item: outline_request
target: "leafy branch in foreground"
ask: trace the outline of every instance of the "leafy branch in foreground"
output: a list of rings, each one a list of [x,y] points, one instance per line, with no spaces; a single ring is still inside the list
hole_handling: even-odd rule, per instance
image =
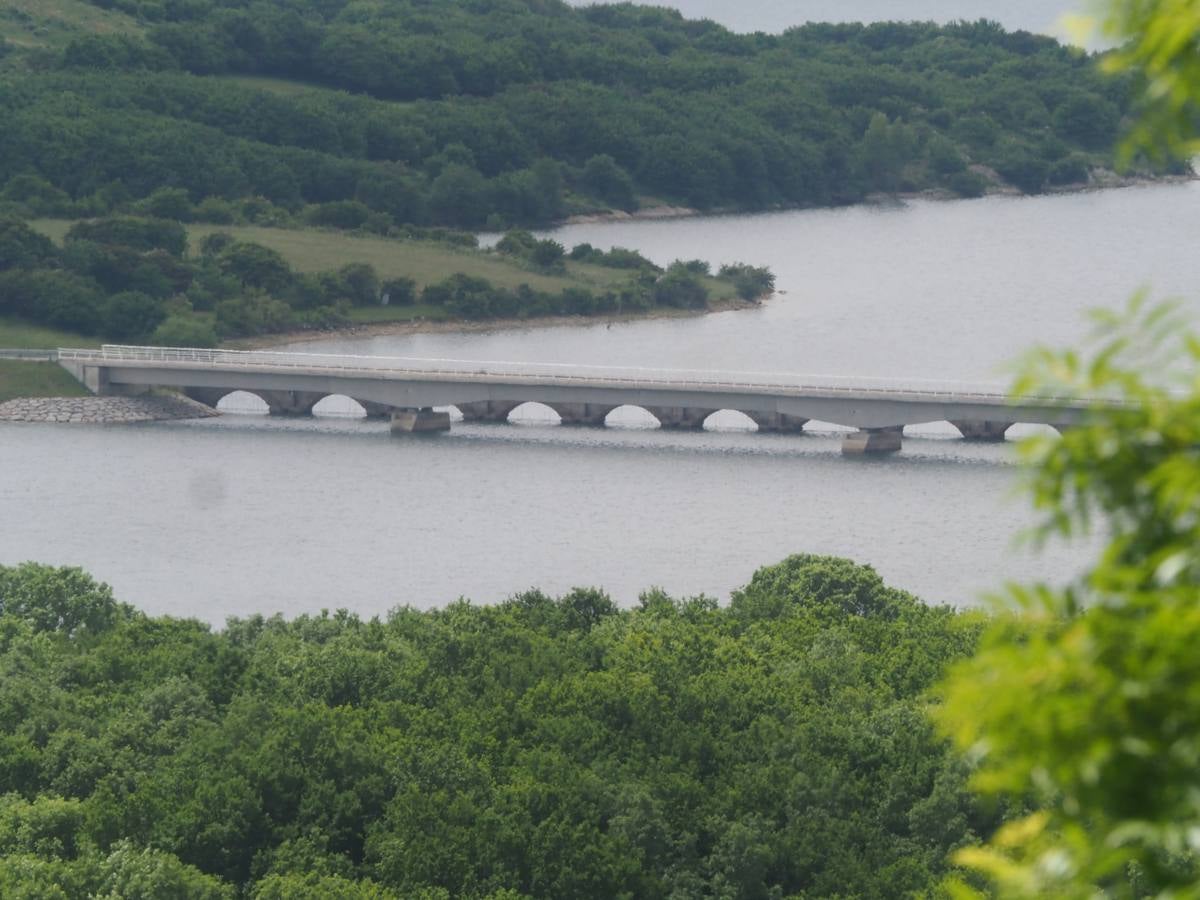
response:
[[[1024,615],[1000,618],[977,656],[952,670],[937,717],[944,729],[978,764],[974,783],[981,791],[1025,798],[1033,812],[1002,827],[986,846],[960,850],[954,860],[989,877],[1003,897],[1200,897],[1200,602],[1200,339],[1188,331],[1177,307],[1150,304],[1138,296],[1124,315],[1101,316],[1096,347],[1086,354],[1040,352],[1033,357],[1018,389],[1051,391],[1058,396],[1103,396],[1119,399],[1058,439],[1035,439],[1022,446],[1036,508],[1043,514],[1039,537],[1102,534],[1105,546],[1097,562],[1067,589],[1011,588],[1010,596]],[[980,896],[962,882],[954,884],[956,897]]]

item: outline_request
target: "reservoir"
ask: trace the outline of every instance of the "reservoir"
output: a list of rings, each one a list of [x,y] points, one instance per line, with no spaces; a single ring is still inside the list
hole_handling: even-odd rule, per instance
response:
[[[233,414],[214,420],[129,427],[5,426],[0,433],[0,564],[29,560],[84,566],[147,612],[193,616],[219,624],[229,615],[309,612],[344,607],[369,616],[403,603],[426,608],[464,597],[490,603],[532,586],[558,593],[576,585],[600,585],[626,606],[648,587],[725,598],[759,567],[796,552],[836,554],[874,565],[889,582],[933,601],[968,606],[1009,580],[1061,580],[1079,569],[1088,548],[1053,546],[1039,556],[1013,545],[1014,536],[1034,522],[1018,486],[1014,447],[964,444],[943,425],[909,431],[902,455],[881,461],[845,461],[831,429],[800,436],[757,435],[731,414],[715,417],[706,433],[661,433],[633,410],[614,413],[618,428],[562,429],[537,409],[525,408],[519,425],[457,425],[451,434],[427,440],[392,439],[384,425],[335,416],[293,422]],[[1200,228],[1200,185],[1193,183],[1034,198],[985,200],[570,226],[553,234],[562,243],[634,247],[662,264],[677,258],[770,265],[781,293],[759,308],[684,319],[585,322],[578,325],[319,341],[292,349],[482,360],[534,361],[1006,383],[1011,361],[1032,344],[1076,345],[1087,332],[1086,309],[1118,306],[1142,285],[1158,296],[1196,296],[1200,266],[1191,238]]]

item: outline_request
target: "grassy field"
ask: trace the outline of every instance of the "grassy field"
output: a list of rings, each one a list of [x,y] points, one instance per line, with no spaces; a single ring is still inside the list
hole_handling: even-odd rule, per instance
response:
[[[261,244],[280,252],[295,270],[308,273],[332,270],[353,262],[370,263],[382,278],[409,277],[422,287],[458,273],[484,278],[498,287],[514,288],[524,283],[535,289],[556,293],[571,287],[602,291],[614,288],[628,280],[628,271],[568,262],[565,274],[546,274],[525,268],[516,262],[496,254],[433,242],[397,240],[380,237],[359,236],[319,229],[286,229],[251,226],[192,225],[188,227],[191,246],[194,250],[207,235],[220,231],[229,233],[239,240]],[[43,219],[30,224],[60,244],[72,221]],[[727,282],[712,278],[704,280],[714,300],[727,300],[734,296],[733,286]],[[385,313],[381,320],[399,320],[406,317]]]
[[[496,254],[433,242],[395,240],[381,237],[354,236],[338,232],[312,229],[278,229],[249,226],[218,226],[196,225],[188,229],[194,247],[206,236],[218,230],[233,234],[237,239],[261,244],[280,252],[298,272],[314,272],[331,270],[352,262],[370,263],[383,278],[406,276],[413,279],[421,287],[458,273],[485,278],[497,286],[513,288],[524,282],[537,290],[558,292],[570,287],[606,287],[627,280],[627,273],[595,266],[569,265],[565,275],[552,275],[529,270]]]
[[[81,33],[107,34],[116,33],[137,33],[140,29],[134,18],[118,12],[102,9],[80,0],[0,0],[0,35],[20,49],[49,48],[62,47],[73,37]]]
[[[77,334],[36,325],[13,319],[0,317],[0,349],[49,349],[61,347],[87,348],[100,346],[100,341],[93,337],[85,337]]]
[[[22,397],[43,397],[86,396],[89,392],[64,369],[56,363],[46,362],[31,362],[0,359],[0,402]]]

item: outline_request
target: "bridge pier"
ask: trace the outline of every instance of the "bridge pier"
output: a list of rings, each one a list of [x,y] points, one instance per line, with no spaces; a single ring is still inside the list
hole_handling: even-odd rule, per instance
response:
[[[367,418],[389,418],[395,407],[385,404],[369,401],[360,400],[353,398],[363,408],[366,414]]]
[[[417,409],[394,409],[391,413],[390,426],[392,434],[407,434],[447,432],[451,430],[451,422],[449,412],[435,411],[430,407]]]
[[[603,404],[577,403],[554,403],[548,404],[560,417],[562,425],[604,427],[607,416],[616,407]]]
[[[659,422],[662,429],[667,430],[703,430],[706,419],[717,410],[711,409],[688,407],[645,407]]]
[[[509,415],[519,404],[511,402],[497,401],[478,401],[480,402],[460,403],[456,405],[462,415],[464,422],[479,423],[502,424],[507,423]]]
[[[257,395],[267,403],[270,416],[304,416],[311,415],[314,407],[326,395],[299,391],[255,391]]]
[[[883,455],[898,452],[902,446],[903,425],[884,428],[862,429],[845,437],[842,446],[842,454],[848,456]]]
[[[950,423],[960,432],[965,440],[977,442],[1004,442],[1006,432],[1015,423],[1000,421],[954,421]]]
[[[806,418],[784,413],[747,412],[746,414],[756,425],[760,433],[802,433],[805,425],[811,420]]]

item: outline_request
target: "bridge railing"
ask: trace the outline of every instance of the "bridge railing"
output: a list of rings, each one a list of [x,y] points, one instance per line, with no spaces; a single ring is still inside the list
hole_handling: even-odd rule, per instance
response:
[[[58,353],[59,360],[87,363],[122,363],[212,367],[254,371],[310,371],[348,375],[399,376],[428,376],[442,379],[465,378],[471,380],[500,379],[548,381],[565,384],[598,383],[620,387],[805,392],[839,394],[880,395],[899,398],[992,402],[1078,402],[1077,398],[1043,396],[1013,399],[1000,384],[948,383],[934,380],[910,378],[886,381],[869,377],[812,375],[772,372],[722,371],[562,364],[310,353],[105,345],[99,350],[61,348]]]

